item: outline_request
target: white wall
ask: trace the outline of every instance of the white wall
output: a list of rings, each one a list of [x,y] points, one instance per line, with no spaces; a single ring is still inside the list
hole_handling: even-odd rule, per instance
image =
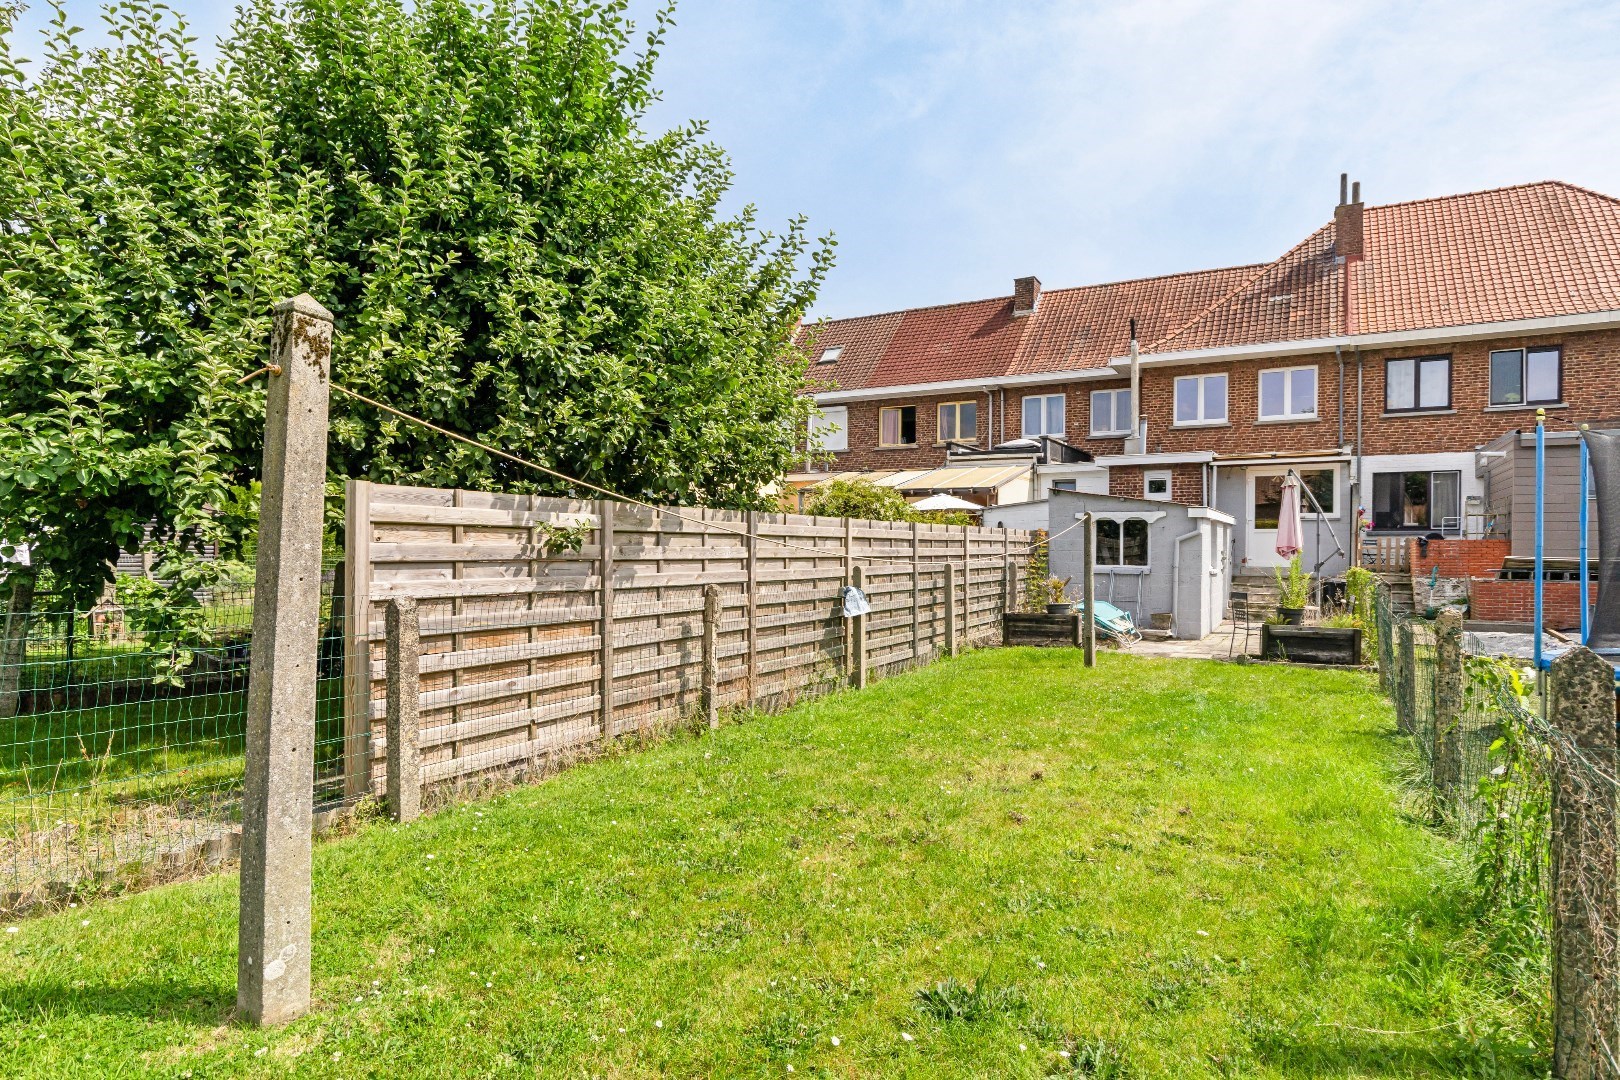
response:
[[[1038,501],[1016,503],[986,508],[983,515],[983,525],[992,528],[1023,529],[1049,529],[1049,504],[1045,499]]]

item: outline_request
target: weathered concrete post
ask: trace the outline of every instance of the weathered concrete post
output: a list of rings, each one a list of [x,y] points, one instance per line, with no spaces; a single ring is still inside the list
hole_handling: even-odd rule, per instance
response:
[[[9,586],[9,599],[0,628],[0,719],[9,719],[20,714],[22,669],[26,659],[26,646],[36,584],[36,572],[30,567],[14,567],[2,581]]]
[[[854,616],[853,635],[854,663],[854,686],[859,689],[866,687],[868,680],[867,651],[868,627],[868,615]],[[852,580],[854,587],[864,592],[864,572],[862,567],[857,565],[852,570]]]
[[[387,801],[390,817],[397,822],[409,822],[419,817],[421,777],[418,748],[420,639],[418,609],[415,598],[401,597],[387,603],[385,640]]]
[[[946,645],[948,655],[953,657],[958,655],[957,599],[956,595],[957,565],[953,563],[947,563],[945,568],[946,584],[945,592],[946,620]]]
[[[1620,1043],[1620,958],[1616,954],[1620,906],[1617,902],[1616,863],[1617,800],[1614,780],[1617,763],[1615,673],[1608,663],[1587,648],[1576,647],[1551,664],[1549,720],[1573,747],[1554,745],[1551,884],[1553,921],[1554,1075],[1564,1080],[1611,1080],[1617,1075],[1610,1056]]]
[[[1395,674],[1395,698],[1398,730],[1403,734],[1412,734],[1415,728],[1416,684],[1416,662],[1414,632],[1411,621],[1401,620],[1395,626],[1397,664]]]
[[[238,1010],[251,1024],[284,1024],[308,1011],[310,998],[311,842],[323,508],[329,397],[332,315],[310,296],[302,295],[275,305],[270,364],[281,369],[269,376],[250,678],[247,701],[239,930]]]
[[[1083,515],[1082,534],[1082,625],[1081,630],[1084,667],[1096,667],[1096,626],[1094,613],[1095,593],[1095,580],[1094,569],[1096,554],[1096,535],[1094,515],[1088,511]]]
[[[1436,644],[1435,689],[1436,707],[1432,747],[1433,782],[1438,795],[1449,801],[1461,779],[1461,724],[1464,690],[1462,646],[1463,620],[1460,610],[1450,609],[1440,615],[1435,626]]]
[[[721,615],[721,593],[718,585],[710,584],[704,587],[702,654],[702,689],[701,693],[706,721],[709,728],[714,729],[719,727],[717,691],[719,670],[718,655],[718,632]]]

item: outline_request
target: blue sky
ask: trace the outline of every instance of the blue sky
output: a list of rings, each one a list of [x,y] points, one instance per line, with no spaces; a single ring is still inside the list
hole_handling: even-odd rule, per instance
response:
[[[685,0],[658,68],[663,99],[648,118],[655,129],[704,118],[737,169],[735,204],[755,202],[767,223],[805,212],[815,230],[838,235],[838,259],[816,311],[834,317],[1005,294],[1015,276],[1037,274],[1049,288],[1272,259],[1330,217],[1341,170],[1362,181],[1366,201],[1377,204],[1554,177],[1620,195],[1620,4],[1468,1],[1327,3],[1274,0],[1151,0],[1114,4],[929,0]],[[206,41],[226,27],[229,6],[204,0],[171,0]],[[95,3],[68,4],[80,24],[93,24]]]

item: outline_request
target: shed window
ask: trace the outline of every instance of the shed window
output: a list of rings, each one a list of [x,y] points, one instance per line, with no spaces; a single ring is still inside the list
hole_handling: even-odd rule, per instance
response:
[[[1148,522],[1143,518],[1107,519],[1097,520],[1097,552],[1096,565],[1103,567],[1120,566],[1129,567],[1148,567]]]

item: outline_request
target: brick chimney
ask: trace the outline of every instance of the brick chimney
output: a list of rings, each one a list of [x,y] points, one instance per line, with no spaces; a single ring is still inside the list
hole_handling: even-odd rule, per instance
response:
[[[1015,279],[1012,309],[1014,317],[1032,314],[1038,306],[1041,289],[1041,283],[1037,277],[1029,276]]]
[[[1346,258],[1361,258],[1364,253],[1363,206],[1361,199],[1359,181],[1354,183],[1347,196],[1348,174],[1341,173],[1340,203],[1335,210],[1334,220],[1335,230],[1335,255]]]

